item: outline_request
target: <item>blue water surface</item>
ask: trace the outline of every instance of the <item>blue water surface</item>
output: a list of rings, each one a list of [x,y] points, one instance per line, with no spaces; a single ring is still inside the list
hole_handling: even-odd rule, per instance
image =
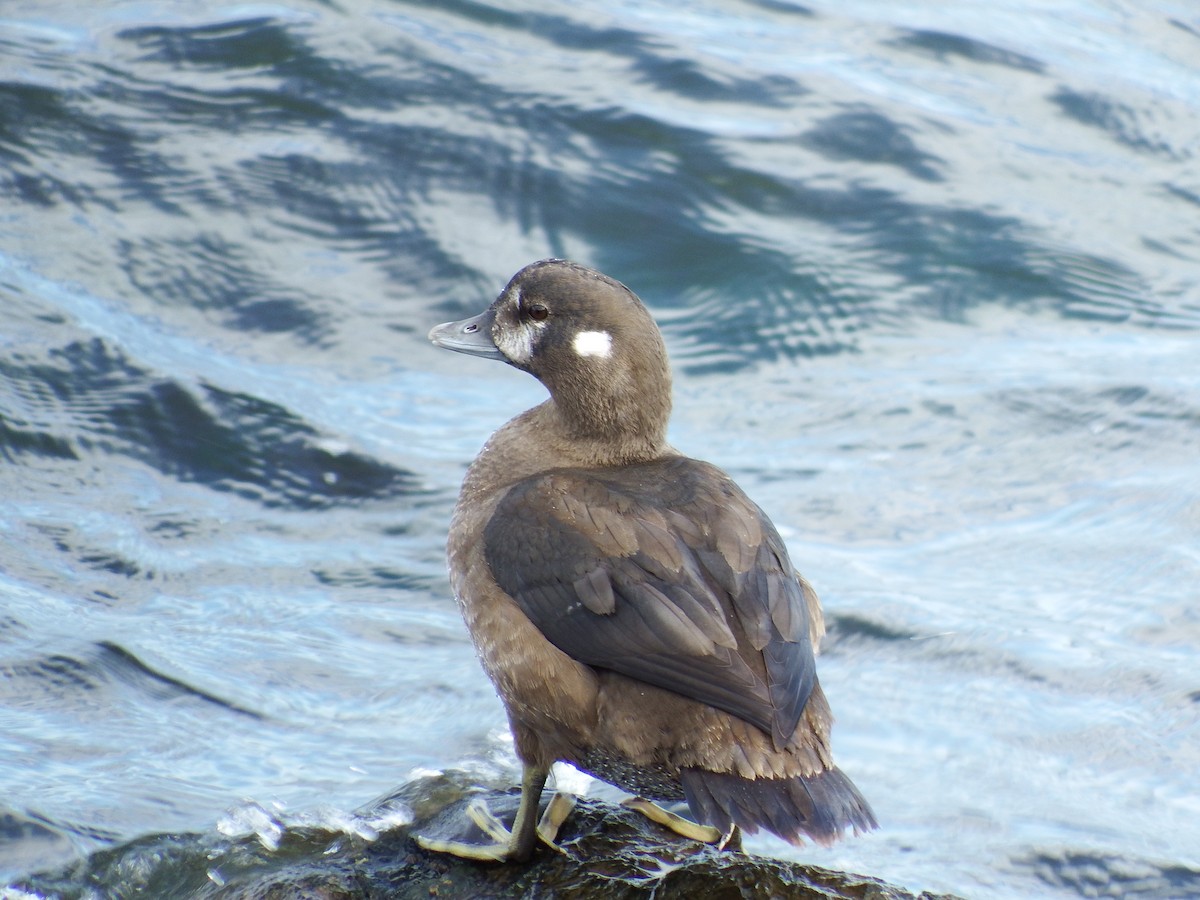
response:
[[[447,586],[442,550],[462,471],[492,429],[545,395],[527,375],[431,348],[428,327],[481,310],[522,264],[556,254],[599,267],[639,292],[663,326],[676,371],[675,445],[725,467],[770,514],[825,603],[829,630],[818,668],[836,714],[835,755],[873,804],[883,828],[824,850],[755,837],[750,849],[971,897],[1183,897],[1200,893],[1200,13],[1194,3],[1120,0],[791,4],[785,0],[509,2],[362,0],[202,4],[149,0],[97,4],[11,0],[0,6],[0,885],[151,831],[272,830],[303,822],[337,823],[419,771],[457,765],[515,772],[502,709],[477,663]]]

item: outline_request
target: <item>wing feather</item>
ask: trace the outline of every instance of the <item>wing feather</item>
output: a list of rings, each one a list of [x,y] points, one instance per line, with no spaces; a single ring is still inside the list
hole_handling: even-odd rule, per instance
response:
[[[681,456],[642,465],[608,470],[562,469],[520,481],[503,498],[484,531],[485,556],[497,582],[555,647],[587,665],[614,671],[719,708],[763,729],[781,746],[791,738],[816,680],[810,626],[820,618],[811,607],[816,598],[795,575],[780,538],[766,516],[719,469]]]

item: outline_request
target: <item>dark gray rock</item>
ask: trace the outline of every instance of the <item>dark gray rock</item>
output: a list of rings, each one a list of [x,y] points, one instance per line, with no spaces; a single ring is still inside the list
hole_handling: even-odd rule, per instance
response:
[[[255,834],[229,838],[216,834],[153,835],[98,852],[63,870],[30,876],[12,887],[48,896],[68,898],[211,898],[215,900],[358,900],[362,898],[611,898],[617,900],[687,898],[853,898],[857,900],[953,900],[950,895],[914,894],[873,878],[745,854],[739,849],[720,850],[678,837],[631,810],[605,801],[582,799],[560,831],[561,852],[542,847],[527,866],[473,862],[421,850],[412,839],[412,832],[456,834],[469,799],[484,793],[491,809],[503,818],[516,801],[515,791],[488,791],[470,774],[452,772],[412,782],[362,812],[364,823],[390,810],[411,809],[412,824],[386,828],[373,837],[321,827],[287,827],[280,833],[277,847],[269,847]]]

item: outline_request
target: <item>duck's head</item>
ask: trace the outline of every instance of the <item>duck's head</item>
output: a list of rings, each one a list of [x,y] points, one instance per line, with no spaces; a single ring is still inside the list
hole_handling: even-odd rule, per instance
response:
[[[538,378],[550,392],[554,404],[570,431],[583,439],[608,441],[651,449],[634,454],[656,456],[664,445],[671,403],[671,377],[666,351],[659,329],[640,299],[621,283],[597,271],[575,263],[552,259],[533,263],[519,271],[485,312],[472,318],[436,326],[428,336],[433,343],[450,350],[501,360]]]

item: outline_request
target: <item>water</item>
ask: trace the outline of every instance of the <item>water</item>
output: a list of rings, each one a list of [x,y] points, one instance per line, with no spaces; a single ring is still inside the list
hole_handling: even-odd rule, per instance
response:
[[[1187,2],[791,3],[782,2],[410,3],[363,0],[207,5],[151,0],[94,5],[8,0],[0,21],[0,884],[113,842],[160,830],[236,831],[260,820],[335,822],[423,768],[512,764],[500,707],[477,665],[448,592],[442,558],[445,528],[463,469],[491,429],[542,395],[525,375],[427,346],[428,326],[480,310],[521,264],[553,254],[601,267],[639,291],[663,325],[676,367],[676,446],[726,467],[771,514],[826,605],[831,630],[819,668],[837,715],[836,754],[878,811],[883,830],[824,851],[755,839],[752,848],[972,897],[1200,895],[1200,604],[1200,333],[1200,18]]]

